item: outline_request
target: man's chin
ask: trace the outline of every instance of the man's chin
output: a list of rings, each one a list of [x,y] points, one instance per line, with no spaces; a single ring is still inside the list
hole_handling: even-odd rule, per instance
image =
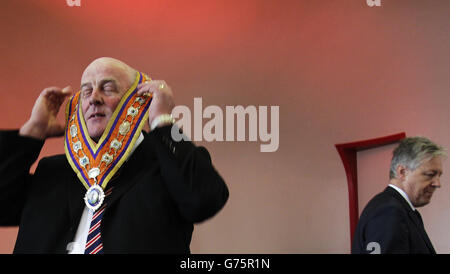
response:
[[[101,132],[97,131],[99,132],[89,132],[90,137],[94,142],[98,143],[98,142],[100,139],[103,133],[103,131]]]
[[[106,127],[106,125],[103,120],[102,122],[93,120],[88,120],[87,124],[86,124],[90,138],[97,143],[100,139]]]
[[[413,207],[419,208],[417,207],[422,207],[429,204],[431,200],[431,196],[430,199],[424,199],[418,202],[413,204],[415,206]]]

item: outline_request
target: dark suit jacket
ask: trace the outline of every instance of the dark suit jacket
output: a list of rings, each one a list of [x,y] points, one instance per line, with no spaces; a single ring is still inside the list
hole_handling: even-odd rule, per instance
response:
[[[387,187],[383,192],[375,196],[367,205],[364,209],[360,217],[355,233],[352,246],[352,253],[369,253],[374,250],[369,243],[374,242],[380,245],[380,253],[397,253],[418,254],[423,253],[434,254],[435,251],[429,238],[424,228],[421,217],[415,213],[405,199],[396,190],[391,187]]]
[[[107,187],[114,186],[112,193],[108,198],[101,226],[104,253],[191,253],[189,248],[193,229],[193,223],[201,222],[215,215],[224,205],[228,198],[227,186],[212,165],[209,153],[202,147],[197,147],[187,141],[173,142],[170,135],[170,127],[162,127],[144,135],[144,140],[119,170],[120,174],[111,180]],[[0,226],[20,226],[14,253],[67,253],[66,248],[68,243],[73,241],[85,205],[83,199],[86,190],[70,166],[64,154],[41,159],[33,176],[29,174],[30,167],[36,160],[43,145],[42,141],[19,136],[17,131],[0,131]]]

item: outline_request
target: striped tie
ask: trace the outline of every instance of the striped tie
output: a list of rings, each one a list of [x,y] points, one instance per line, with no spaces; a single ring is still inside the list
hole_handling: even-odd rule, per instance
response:
[[[85,254],[103,254],[103,244],[101,234],[101,223],[104,211],[106,207],[106,201],[100,209],[99,209],[93,214],[88,235],[85,248]],[[105,192],[105,199],[110,195],[112,191],[112,187]]]

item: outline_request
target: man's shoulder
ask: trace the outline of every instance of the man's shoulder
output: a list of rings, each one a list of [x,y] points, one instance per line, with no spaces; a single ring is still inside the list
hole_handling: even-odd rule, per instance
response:
[[[66,156],[65,154],[55,154],[57,155],[52,155],[43,157],[41,160],[42,162],[42,160],[47,161],[52,161],[65,162],[67,161]]]
[[[49,168],[55,170],[61,170],[67,168],[69,165],[65,154],[57,154],[55,155],[45,156],[43,157],[39,160],[37,168],[45,168],[45,169]]]
[[[399,214],[406,213],[405,207],[401,201],[402,197],[394,189],[387,187],[384,191],[379,193],[370,200],[364,209],[361,215],[361,218],[370,217],[381,214]]]

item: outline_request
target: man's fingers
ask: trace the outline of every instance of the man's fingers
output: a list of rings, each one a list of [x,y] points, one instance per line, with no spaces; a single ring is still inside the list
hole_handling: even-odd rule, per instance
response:
[[[60,93],[61,89],[58,87],[47,87],[49,88],[45,88],[41,93],[41,96],[47,97],[58,92],[59,91]]]
[[[160,90],[166,89],[168,87],[167,83],[163,80],[152,80],[152,81],[139,84],[137,87],[138,87],[138,92],[136,92],[140,95],[147,92],[151,93],[156,92]]]
[[[62,89],[58,87],[49,87],[44,89],[41,94],[45,96],[48,95],[52,94],[53,95],[61,95],[66,96],[72,94],[73,91],[71,86],[66,86],[66,87]]]
[[[56,115],[59,111],[61,106],[67,97],[72,94],[72,89],[70,86],[66,86],[66,87],[62,89],[58,87],[49,87],[44,89],[35,104],[35,108],[48,111],[52,115]]]
[[[146,95],[144,94],[148,95],[153,93],[154,92],[148,89],[144,88],[139,90],[138,91],[137,93],[139,96],[144,95]]]
[[[62,93],[65,97],[66,96],[72,95],[73,91],[73,90],[71,86],[66,86],[66,87],[62,89]]]
[[[150,91],[150,86],[148,82],[144,83],[142,83],[138,85],[138,89],[137,94],[139,95],[143,95],[145,93],[149,93]]]
[[[68,97],[73,94],[72,93],[72,87],[68,86],[63,89],[62,89],[58,87],[50,87],[43,90],[41,94],[41,97],[46,98],[46,100],[53,103],[62,104],[66,97]]]

